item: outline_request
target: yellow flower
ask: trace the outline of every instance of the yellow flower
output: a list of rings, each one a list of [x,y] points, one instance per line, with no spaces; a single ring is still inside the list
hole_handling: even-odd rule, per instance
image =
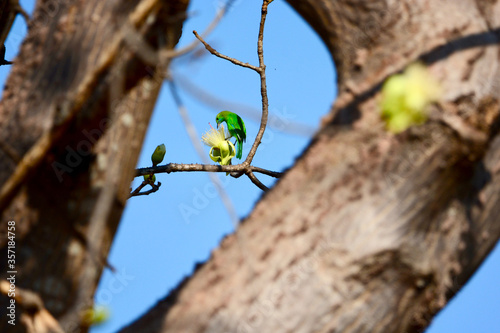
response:
[[[412,125],[424,123],[427,118],[427,108],[429,104],[438,100],[441,94],[441,88],[439,84],[429,73],[424,65],[417,63],[411,65],[405,70],[403,74],[396,74],[387,79],[382,88],[382,97],[381,106],[382,116],[386,122],[387,127],[391,132],[398,133],[403,131]]]
[[[209,130],[204,134],[203,133],[202,139],[203,143],[210,147],[211,147],[209,154],[210,158],[215,162],[217,162],[221,165],[231,165],[231,160],[235,155],[235,148],[233,143],[226,139],[226,135],[223,124],[218,129],[214,129],[211,125]]]

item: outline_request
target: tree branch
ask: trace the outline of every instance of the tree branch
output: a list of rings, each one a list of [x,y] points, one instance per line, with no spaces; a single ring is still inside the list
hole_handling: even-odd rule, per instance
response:
[[[165,165],[161,165],[154,167],[140,168],[136,169],[135,177],[137,177],[153,173],[155,173],[188,172],[225,172],[236,173],[257,172],[276,178],[280,178],[284,173],[277,172],[268,170],[258,167],[252,166],[248,166],[243,164],[222,166],[220,165],[198,164],[188,164],[170,163]]]
[[[203,39],[194,29],[193,33],[196,37],[201,42],[210,53],[222,59],[228,60],[229,61],[234,64],[242,67],[251,69],[259,73],[260,72],[260,68],[252,65],[248,63],[245,63],[241,61],[231,57],[224,55],[217,51],[206,42]]]
[[[250,172],[247,172],[247,175],[254,184],[262,190],[266,192],[270,189],[264,185],[254,174],[252,171],[248,171]]]
[[[135,190],[130,193],[130,197],[146,195],[148,195],[157,191],[158,191],[161,185],[161,182],[158,182],[158,184],[151,183],[146,181],[143,181]],[[152,189],[148,190],[149,191],[140,192],[147,184],[148,186],[148,184],[152,186]]]
[[[264,0],[262,5],[261,14],[261,19],[259,29],[258,41],[257,46],[257,50],[259,62],[259,70],[258,72],[260,76],[261,82],[262,110],[262,114],[260,127],[256,137],[249,153],[244,163],[245,164],[250,165],[260,144],[265,131],[267,125],[268,115],[268,99],[267,92],[266,75],[265,71],[266,67],[264,62],[263,45],[264,27],[267,14],[267,10],[268,4],[273,2],[268,0]]]

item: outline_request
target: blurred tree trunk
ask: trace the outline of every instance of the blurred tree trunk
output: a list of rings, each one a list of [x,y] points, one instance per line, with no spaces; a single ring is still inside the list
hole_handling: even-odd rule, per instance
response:
[[[500,59],[499,50],[500,2],[490,1],[287,0],[319,34],[329,49],[338,71],[339,96],[308,149],[271,191],[265,195],[234,235],[227,237],[209,260],[175,290],[122,332],[421,332],[433,317],[469,278],[500,237],[500,137],[498,133]],[[397,136],[387,133],[379,117],[380,88],[385,79],[418,59],[442,82],[444,94],[433,110],[432,120]],[[268,20],[277,19],[270,4]]]
[[[1,315],[0,332],[24,331],[33,332],[57,331],[52,322],[55,317],[64,332],[87,331],[88,322],[82,321],[82,314],[93,305],[92,298],[104,265],[106,257],[129,193],[129,189],[151,113],[161,86],[164,66],[143,63],[135,52],[134,42],[125,37],[134,28],[153,49],[173,49],[180,36],[188,0],[70,1],[38,1],[27,36],[15,61],[0,103],[0,181],[2,188],[0,207],[2,218],[0,222],[2,257],[0,268],[2,281],[9,275],[7,271],[16,270],[16,326],[8,325],[6,315]],[[7,267],[7,221],[15,221],[16,262],[14,267]],[[0,306],[5,310],[9,301],[2,288]],[[33,291],[44,303],[29,300]]]
[[[156,306],[123,331],[130,332],[420,332],[472,274],[500,237],[500,138],[498,134],[499,88],[499,3],[488,1],[289,0],[290,4],[314,27],[329,49],[338,71],[339,96],[313,141],[296,164],[260,202],[234,235],[227,237],[209,261]],[[80,311],[88,307],[125,202],[138,153],[159,85],[122,39],[120,26],[127,17],[154,47],[160,47],[158,34],[167,35],[163,47],[171,47],[177,42],[186,1],[92,1],[67,1],[50,8],[45,1],[38,6],[27,38],[15,63],[0,105],[0,184],[20,174],[23,181],[1,205],[3,212],[0,229],[4,234],[8,220],[16,220],[17,260],[17,287],[36,292],[66,332],[82,327]],[[396,136],[386,132],[377,112],[381,82],[416,60],[422,60],[442,83],[445,92],[434,111],[435,119]],[[17,170],[32,163],[33,147],[47,151],[25,175]],[[23,323],[41,320],[36,311],[24,312]],[[270,4],[268,20],[276,19]],[[1,260],[1,275],[9,270]],[[0,238],[0,245],[5,252],[5,237]]]

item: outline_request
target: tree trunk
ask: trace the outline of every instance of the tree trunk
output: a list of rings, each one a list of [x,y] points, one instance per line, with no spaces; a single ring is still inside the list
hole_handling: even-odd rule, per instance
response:
[[[207,263],[144,316],[121,331],[126,332],[415,332],[424,329],[432,317],[471,275],[500,237],[500,136],[498,132],[499,94],[499,21],[500,4],[493,1],[404,1],[288,0],[291,5],[313,26],[330,50],[338,71],[339,97],[308,149],[271,191],[265,195],[238,230],[224,240]],[[4,209],[0,227],[3,233],[9,220],[16,220],[18,287],[39,293],[48,310],[68,331],[76,326],[86,330],[79,317],[81,308],[89,305],[123,207],[147,121],[158,90],[157,82],[124,44],[120,24],[126,16],[154,47],[159,27],[171,32],[166,47],[176,44],[186,2],[180,1],[100,2],[96,0],[83,3],[75,1],[63,2],[48,22],[42,4],[38,6],[32,26],[45,22],[30,30],[8,82],[0,108],[0,141],[9,143],[1,151],[0,183],[22,177],[0,204]],[[445,93],[435,107],[433,120],[395,136],[386,132],[378,114],[381,82],[417,59],[423,61],[442,84]],[[91,142],[92,154],[80,154],[80,163],[70,152],[82,150],[82,141]],[[33,168],[34,147],[47,150]],[[24,312],[24,322],[37,321],[36,313]],[[130,156],[124,156],[122,145],[133,146]],[[156,19],[150,27],[144,18],[151,14]],[[130,68],[122,79],[120,68]],[[268,20],[274,20],[270,4]],[[0,245],[6,252],[5,236]],[[2,275],[9,269],[0,265]],[[112,100],[121,101],[115,109]],[[135,102],[144,108],[131,108]]]
[[[65,332],[87,331],[89,323],[82,319],[82,313],[93,306],[92,299],[123,209],[130,191],[130,185],[150,117],[161,86],[164,66],[146,65],[134,51],[134,44],[126,39],[126,29],[136,29],[139,35],[156,50],[173,48],[179,39],[188,0],[173,1],[145,0],[139,1],[39,1],[29,26],[29,33],[13,66],[0,106],[0,162],[0,181],[2,188],[0,207],[2,211],[0,246],[3,258],[7,258],[7,222],[15,221],[16,261],[14,267],[7,267],[7,260],[1,260],[2,281],[8,276],[7,271],[16,271],[16,326],[7,324],[5,315],[0,322],[0,331],[52,331],[61,329]],[[27,301],[33,291],[44,303]],[[4,310],[10,300],[2,294],[1,306]],[[60,327],[55,329],[51,324],[53,317],[59,321]]]
[[[290,4],[313,26],[330,50],[338,71],[339,97],[312,143],[293,167],[258,204],[234,235],[227,237],[209,260],[167,297],[121,332],[421,332],[433,317],[469,278],[500,237],[500,137],[498,133],[499,95],[499,43],[498,15],[500,3],[493,1],[397,1],[289,0]],[[398,135],[387,134],[379,115],[380,88],[384,80],[416,60],[426,63],[443,86],[444,94],[434,109],[432,120]],[[275,19],[270,4],[268,20]]]

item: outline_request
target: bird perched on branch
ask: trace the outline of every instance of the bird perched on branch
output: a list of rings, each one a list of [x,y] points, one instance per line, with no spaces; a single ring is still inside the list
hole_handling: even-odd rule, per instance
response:
[[[242,156],[243,144],[246,140],[246,129],[243,121],[241,117],[234,113],[229,111],[221,111],[216,117],[217,126],[219,126],[222,122],[226,122],[227,126],[230,136],[235,138],[237,147],[236,158],[241,159]]]

